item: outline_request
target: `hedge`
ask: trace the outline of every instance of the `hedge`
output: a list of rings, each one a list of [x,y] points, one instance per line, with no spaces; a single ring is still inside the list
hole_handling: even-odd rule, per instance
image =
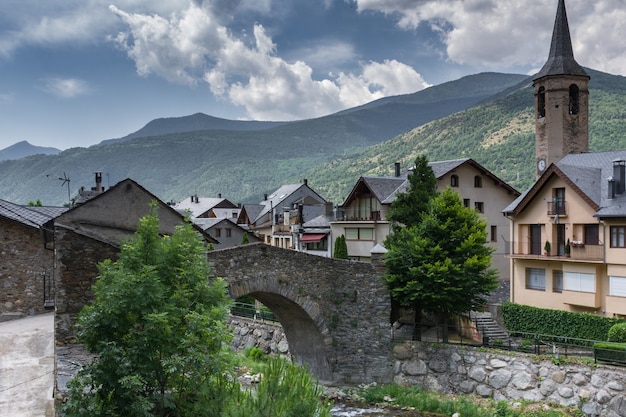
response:
[[[511,333],[530,333],[599,341],[606,341],[609,330],[613,325],[620,323],[626,323],[626,320],[606,317],[585,313],[577,313],[558,310],[544,309],[507,302],[502,304],[501,308],[505,327]]]

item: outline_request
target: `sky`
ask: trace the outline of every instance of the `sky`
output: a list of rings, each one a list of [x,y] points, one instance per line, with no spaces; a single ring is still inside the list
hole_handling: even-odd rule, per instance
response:
[[[137,130],[153,119],[184,116],[200,112],[225,119],[287,121],[319,117],[388,96],[411,93],[470,74],[490,71],[533,75],[546,61],[558,0],[123,0],[0,0],[0,150],[20,141],[62,149],[90,146],[104,140],[122,137]],[[617,75],[626,75],[626,0],[565,0],[576,61],[583,66]]]

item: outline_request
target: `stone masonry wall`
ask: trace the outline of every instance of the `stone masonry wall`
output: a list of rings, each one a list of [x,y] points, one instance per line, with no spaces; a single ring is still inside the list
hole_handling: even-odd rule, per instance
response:
[[[247,348],[255,347],[260,349],[267,354],[272,355],[289,356],[289,346],[284,333],[282,326],[276,324],[235,316],[231,316],[228,321],[229,325],[233,330],[233,339],[230,346],[237,351],[242,351]]]
[[[4,316],[18,316],[38,314],[45,312],[44,303],[44,274],[47,279],[53,279],[53,269],[54,255],[53,251],[44,248],[44,244],[38,229],[27,227],[6,219],[0,219],[1,224],[0,231],[0,319]]]
[[[523,400],[540,401],[578,407],[588,416],[626,416],[626,371],[622,368],[608,366],[560,365],[554,364],[551,359],[522,354],[508,355],[504,352],[486,351],[478,348],[460,347],[449,345],[435,345],[417,342],[406,342],[394,346],[394,382],[404,385],[415,385],[427,390],[445,393],[454,393],[479,396],[496,400],[519,401]]]
[[[120,256],[117,248],[93,239],[88,238],[64,229],[57,229],[56,243],[58,258],[57,267],[58,275],[56,294],[55,336],[57,344],[75,343],[75,331],[73,327],[77,316],[83,306],[92,302],[94,296],[91,288],[95,283],[98,275],[97,264],[106,259],[116,260]]]

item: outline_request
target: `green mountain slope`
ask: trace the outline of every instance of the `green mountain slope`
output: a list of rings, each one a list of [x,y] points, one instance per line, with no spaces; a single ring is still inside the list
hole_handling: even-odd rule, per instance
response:
[[[535,177],[534,108],[532,80],[528,79],[517,87],[497,95],[490,100],[461,112],[439,119],[385,142],[373,146],[361,152],[332,161],[305,173],[309,181],[319,193],[340,204],[361,175],[393,175],[394,162],[401,162],[403,169],[411,166],[417,155],[424,154],[432,161],[462,158],[472,158],[522,192],[533,183]],[[590,151],[600,151],[626,149],[626,78],[603,73],[587,69],[590,76]]]
[[[57,178],[68,176],[70,180],[70,194],[75,195],[80,186],[93,187],[95,170],[102,172],[105,188],[129,176],[164,200],[179,200],[193,194],[215,196],[220,193],[232,201],[245,202],[259,202],[264,193],[273,191],[284,183],[302,181],[304,172],[315,172],[315,167],[339,157],[350,155],[435,119],[469,107],[519,82],[524,76],[509,74],[479,74],[427,89],[414,94],[383,99],[360,107],[322,118],[288,123],[253,130],[239,129],[240,125],[204,115],[195,115],[184,118],[161,119],[157,122],[148,124],[143,132],[154,132],[153,136],[132,138],[122,141],[113,141],[88,148],[72,148],[53,156],[35,156],[0,163],[0,198],[18,203],[39,199],[45,204],[62,204],[67,202],[67,191]],[[207,121],[214,129],[171,133],[173,130],[205,126]]]

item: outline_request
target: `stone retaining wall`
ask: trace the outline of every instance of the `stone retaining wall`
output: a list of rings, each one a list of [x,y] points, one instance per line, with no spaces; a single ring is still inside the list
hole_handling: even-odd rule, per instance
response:
[[[542,357],[518,353],[509,355],[505,352],[486,351],[482,349],[449,345],[436,345],[418,342],[406,342],[394,346],[394,382],[404,385],[416,385],[426,390],[444,393],[455,393],[511,401],[531,400],[578,407],[588,416],[626,416],[626,370],[621,368],[601,365],[595,366],[587,366],[583,364],[569,365],[555,365],[550,357]]]
[[[233,330],[233,340],[231,344],[232,348],[237,351],[241,351],[247,348],[256,347],[260,349],[267,354],[274,355],[289,356],[289,346],[282,327],[280,324],[276,324],[235,316],[231,316],[227,322]]]

